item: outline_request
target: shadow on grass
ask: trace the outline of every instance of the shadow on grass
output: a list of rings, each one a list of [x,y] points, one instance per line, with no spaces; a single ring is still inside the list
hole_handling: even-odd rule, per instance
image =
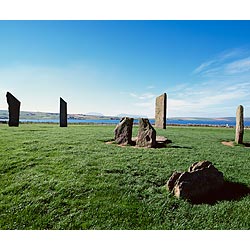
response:
[[[250,143],[246,142],[248,143],[244,143],[242,144],[246,147],[250,147]]]
[[[192,149],[192,147],[184,146],[171,145],[172,141],[167,139],[168,140],[162,141],[156,141],[156,146],[153,148],[170,148],[187,149]],[[96,140],[98,141],[105,142],[103,143],[110,144],[118,145],[120,144],[116,143],[114,139],[111,139],[107,140]],[[136,145],[136,141],[134,140],[132,140],[130,144],[131,145],[125,145],[126,146],[131,146],[135,147]],[[121,145],[121,146],[125,146],[123,145]]]
[[[170,146],[170,148],[174,148],[187,149],[192,149],[192,147],[184,146]]]
[[[164,140],[166,141],[156,141],[156,148],[161,148],[172,147],[167,145],[172,143],[172,141],[168,139]]]
[[[249,195],[250,193],[250,188],[246,185],[244,184],[227,181],[225,181],[224,185],[218,190],[211,192],[205,196],[203,196],[197,199],[189,201],[191,202],[189,203],[196,204],[206,204],[213,205],[220,201],[234,201],[239,200],[245,196]]]

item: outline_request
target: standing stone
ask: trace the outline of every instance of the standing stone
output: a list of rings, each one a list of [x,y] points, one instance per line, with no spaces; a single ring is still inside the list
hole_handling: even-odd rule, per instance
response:
[[[244,126],[244,121],[243,110],[243,106],[241,105],[239,105],[236,112],[236,125],[235,142],[238,144],[242,144],[243,142]]]
[[[166,113],[167,105],[166,103],[167,97],[166,93],[164,93],[156,98],[155,111],[155,127],[159,128],[166,129]]]
[[[133,123],[134,119],[132,118],[127,117],[123,117],[120,121],[120,122],[116,127],[114,132],[115,134],[115,141],[119,144],[125,145],[129,144],[132,145],[132,131]]]
[[[67,104],[60,96],[60,127],[67,127]]]
[[[155,130],[150,123],[148,119],[140,118],[139,121],[139,128],[136,143],[137,146],[142,147],[150,147],[148,148],[156,147],[156,132]]]
[[[8,121],[9,126],[14,126],[18,127],[19,126],[20,108],[20,101],[15,98],[11,93],[7,92],[6,96],[8,105],[9,115],[9,123]]]

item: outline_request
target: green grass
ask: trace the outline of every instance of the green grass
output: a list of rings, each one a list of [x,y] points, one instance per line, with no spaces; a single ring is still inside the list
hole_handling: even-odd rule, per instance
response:
[[[222,145],[220,141],[234,140],[234,130],[226,128],[170,127],[165,130],[158,129],[156,134],[166,136],[174,142],[166,148],[150,149],[117,146],[104,143],[112,139],[114,126],[82,125],[71,125],[67,128],[60,128],[56,125],[21,124],[19,128],[9,127],[0,123],[0,229],[250,229],[250,195],[244,196],[237,200],[222,200],[213,205],[205,204],[195,205],[183,200],[175,198],[166,190],[165,185],[168,179],[174,170],[185,171],[194,161],[209,160],[223,173],[226,180],[250,186],[250,148],[245,148],[241,146],[229,147]],[[245,130],[244,140],[250,143],[250,130]],[[137,130],[136,126],[132,132],[135,137]]]

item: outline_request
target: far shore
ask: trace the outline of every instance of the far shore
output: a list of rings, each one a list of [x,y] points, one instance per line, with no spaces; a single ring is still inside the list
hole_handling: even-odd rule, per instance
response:
[[[235,126],[223,125],[205,124],[179,124],[167,123],[166,126],[169,127],[204,127],[223,128],[235,128]],[[117,121],[117,124],[113,123],[108,123],[102,122],[104,123],[87,122],[81,123],[83,122],[77,122],[73,123],[68,123],[68,126],[75,125],[87,125],[106,126],[115,126],[119,123]],[[57,125],[60,123],[51,122],[47,121],[49,122],[25,121],[20,121],[20,124],[38,124],[42,125],[43,124]],[[6,121],[0,121],[0,124],[8,124],[8,122]],[[250,126],[244,126],[244,128],[249,129],[250,127]],[[133,125],[138,126],[138,122]],[[152,124],[153,126],[156,124]]]

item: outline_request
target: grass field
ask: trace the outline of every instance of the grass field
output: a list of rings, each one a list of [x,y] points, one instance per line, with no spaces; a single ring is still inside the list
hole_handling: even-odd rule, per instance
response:
[[[174,170],[184,171],[194,162],[202,160],[210,160],[224,175],[225,179],[233,184],[246,187],[250,185],[250,149],[242,146],[229,147],[222,145],[221,141],[234,140],[234,129],[224,128],[180,127],[169,127],[165,130],[158,129],[156,134],[168,137],[173,143],[165,148],[151,149],[124,147],[105,144],[105,141],[112,140],[114,126],[82,125],[71,125],[67,128],[60,128],[56,125],[21,124],[19,128],[9,127],[5,124],[0,124],[0,229],[250,229],[250,195],[239,195],[233,199],[221,200],[212,205],[208,204],[192,204],[186,201],[177,199],[166,190],[165,184]],[[250,142],[250,130],[245,130],[244,141]],[[137,128],[132,131],[136,137]]]

